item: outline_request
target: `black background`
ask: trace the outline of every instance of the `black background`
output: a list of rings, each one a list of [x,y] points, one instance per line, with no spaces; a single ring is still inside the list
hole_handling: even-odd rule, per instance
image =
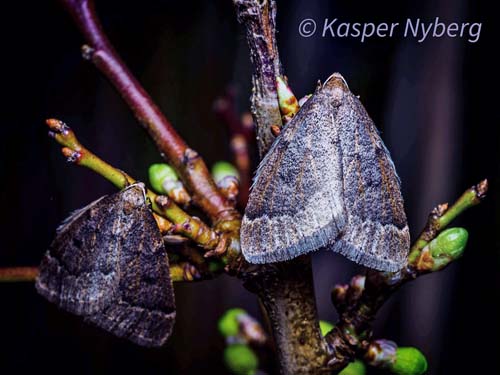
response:
[[[400,291],[378,316],[375,335],[420,348],[429,358],[429,374],[498,373],[498,290],[499,286],[498,205],[498,89],[496,49],[495,9],[485,9],[486,2],[466,0],[360,2],[319,0],[306,2],[278,1],[278,42],[285,70],[298,97],[312,92],[318,79],[326,79],[333,71],[341,71],[380,129],[400,174],[413,239],[435,204],[455,199],[464,189],[486,177],[490,180],[491,191],[486,201],[456,221],[471,232],[466,255],[444,272],[422,278]],[[83,40],[57,1],[27,1],[3,6],[2,37],[1,225],[0,266],[38,265],[58,223],[72,210],[115,190],[106,181],[86,170],[66,164],[57,145],[46,136],[45,117],[61,118],[74,128],[81,141],[106,160],[145,181],[149,163],[161,161],[155,148],[113,89],[78,53]],[[230,0],[205,2],[133,1],[98,1],[97,8],[104,25],[118,51],[191,147],[199,151],[210,165],[217,160],[230,158],[227,131],[212,112],[212,103],[230,84],[236,88],[240,112],[248,109],[251,70],[247,48]],[[57,309],[37,295],[32,284],[0,284],[0,373],[115,373],[122,372],[187,374],[225,373],[221,358],[224,343],[216,331],[216,320],[227,307],[241,306],[260,318],[256,298],[242,288],[238,280],[224,277],[207,283],[177,285],[178,319],[173,337],[162,350],[145,350],[106,334]],[[297,27],[303,18],[323,19],[336,17],[349,22],[403,22],[408,18],[432,19],[437,16],[448,21],[483,22],[480,42],[472,44],[462,39],[433,39],[420,44],[410,38],[371,39],[362,44],[356,39],[300,38]],[[355,272],[353,265],[338,255],[320,252],[314,256],[314,270],[320,318],[335,321],[335,312],[328,300],[333,283],[345,281]]]

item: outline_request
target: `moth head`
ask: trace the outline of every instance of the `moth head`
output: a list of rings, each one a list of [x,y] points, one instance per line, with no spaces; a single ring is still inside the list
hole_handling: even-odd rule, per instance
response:
[[[333,73],[325,82],[322,87],[322,91],[325,92],[332,101],[333,106],[340,106],[343,100],[345,94],[350,92],[349,88],[346,81],[340,73]]]

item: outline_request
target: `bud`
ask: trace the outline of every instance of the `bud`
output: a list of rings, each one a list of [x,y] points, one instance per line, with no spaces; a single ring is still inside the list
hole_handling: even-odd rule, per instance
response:
[[[155,191],[161,194],[168,194],[163,185],[164,181],[171,181],[173,182],[178,181],[178,177],[176,173],[172,167],[167,164],[161,163],[156,164],[152,164],[149,168],[149,178],[151,185]]]
[[[468,238],[468,233],[466,229],[458,227],[454,227],[446,230],[439,234],[439,236],[432,241],[429,245],[431,253],[434,258],[445,256],[451,258],[451,260],[455,260],[462,255],[466,245]]]
[[[417,269],[424,271],[437,271],[443,268],[453,261],[460,257],[463,253],[468,239],[468,234],[467,230],[463,228],[455,227],[446,230],[439,234],[437,238],[433,239],[422,251],[420,258],[417,263]]]
[[[233,308],[227,310],[218,321],[218,328],[220,333],[225,337],[235,336],[239,334],[239,325],[238,316],[243,314],[247,314],[246,310],[239,308]]]
[[[217,185],[218,184],[224,179],[224,178],[229,176],[237,178],[239,181],[239,175],[238,171],[231,163],[224,161],[220,161],[215,163],[212,167],[212,176]]]
[[[282,116],[286,123],[297,113],[300,107],[298,102],[296,98],[287,83],[281,76],[276,77],[277,91],[279,101],[279,105]]]
[[[365,375],[366,371],[365,365],[364,365],[362,361],[356,360],[352,362],[339,373],[339,375]]]
[[[390,369],[393,373],[401,375],[419,375],[424,374],[427,370],[428,365],[425,357],[418,349],[411,347],[401,347],[396,350],[396,359]]]
[[[334,325],[328,321],[320,320],[319,323],[321,334],[323,336],[324,336],[334,328]]]
[[[246,345],[242,344],[233,344],[226,347],[224,351],[224,361],[226,366],[230,371],[236,375],[253,375],[257,373],[259,363],[256,355],[252,349]]]
[[[173,168],[167,164],[160,163],[151,165],[149,169],[149,176],[150,182],[154,190],[159,193],[168,195],[173,201],[179,204],[188,204],[190,201],[190,197],[177,175]]]

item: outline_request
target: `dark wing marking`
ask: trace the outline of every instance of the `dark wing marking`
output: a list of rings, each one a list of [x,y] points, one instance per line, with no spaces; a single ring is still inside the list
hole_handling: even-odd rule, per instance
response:
[[[283,261],[317,249],[330,243],[335,239],[343,228],[347,220],[342,197],[342,170],[338,136],[334,120],[334,108],[330,100],[324,97],[321,91],[317,91],[313,97],[308,100],[295,117],[283,130],[258,168],[241,227],[241,245],[244,258],[251,263],[267,263]]]
[[[79,211],[61,226],[41,264],[36,286],[39,293],[63,309],[84,317],[88,321],[118,336],[123,337],[143,346],[161,346],[171,334],[175,318],[175,306],[173,290],[169,272],[168,258],[158,228],[146,202],[144,188],[141,184],[135,184],[116,194],[104,197]]]
[[[344,200],[348,217],[348,224],[340,239],[333,244],[333,250],[341,253],[351,259],[368,267],[386,271],[397,271],[405,265],[409,246],[409,233],[400,188],[400,182],[388,151],[382,141],[375,126],[360,101],[346,87],[346,94],[336,114],[336,123],[339,127],[339,135],[342,153],[342,164],[344,184]],[[336,83],[326,83],[332,86]]]

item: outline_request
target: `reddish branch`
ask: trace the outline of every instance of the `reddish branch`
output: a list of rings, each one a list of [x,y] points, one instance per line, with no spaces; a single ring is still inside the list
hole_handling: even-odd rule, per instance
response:
[[[240,207],[244,208],[247,202],[250,188],[251,178],[251,169],[250,146],[254,144],[254,139],[255,135],[253,129],[253,122],[249,113],[245,113],[240,118],[236,110],[234,102],[234,93],[229,91],[224,97],[218,98],[214,104],[214,110],[219,117],[226,125],[230,133],[230,145],[234,158],[234,163],[239,172],[240,178],[238,201]],[[250,122],[248,119],[250,116]]]
[[[188,147],[140,84],[133,76],[113,48],[103,30],[97,18],[92,0],[61,0],[73,17],[88,44],[82,48],[84,57],[90,60],[110,81],[130,107],[137,118],[146,129],[156,144],[161,153],[177,171],[184,183],[191,192],[195,203],[210,217],[213,222],[239,220],[240,217],[238,213],[218,190],[210,175],[204,162],[196,152]]]
[[[30,281],[34,281],[38,274],[38,267],[14,267],[10,268],[0,268],[0,282],[11,282]]]

